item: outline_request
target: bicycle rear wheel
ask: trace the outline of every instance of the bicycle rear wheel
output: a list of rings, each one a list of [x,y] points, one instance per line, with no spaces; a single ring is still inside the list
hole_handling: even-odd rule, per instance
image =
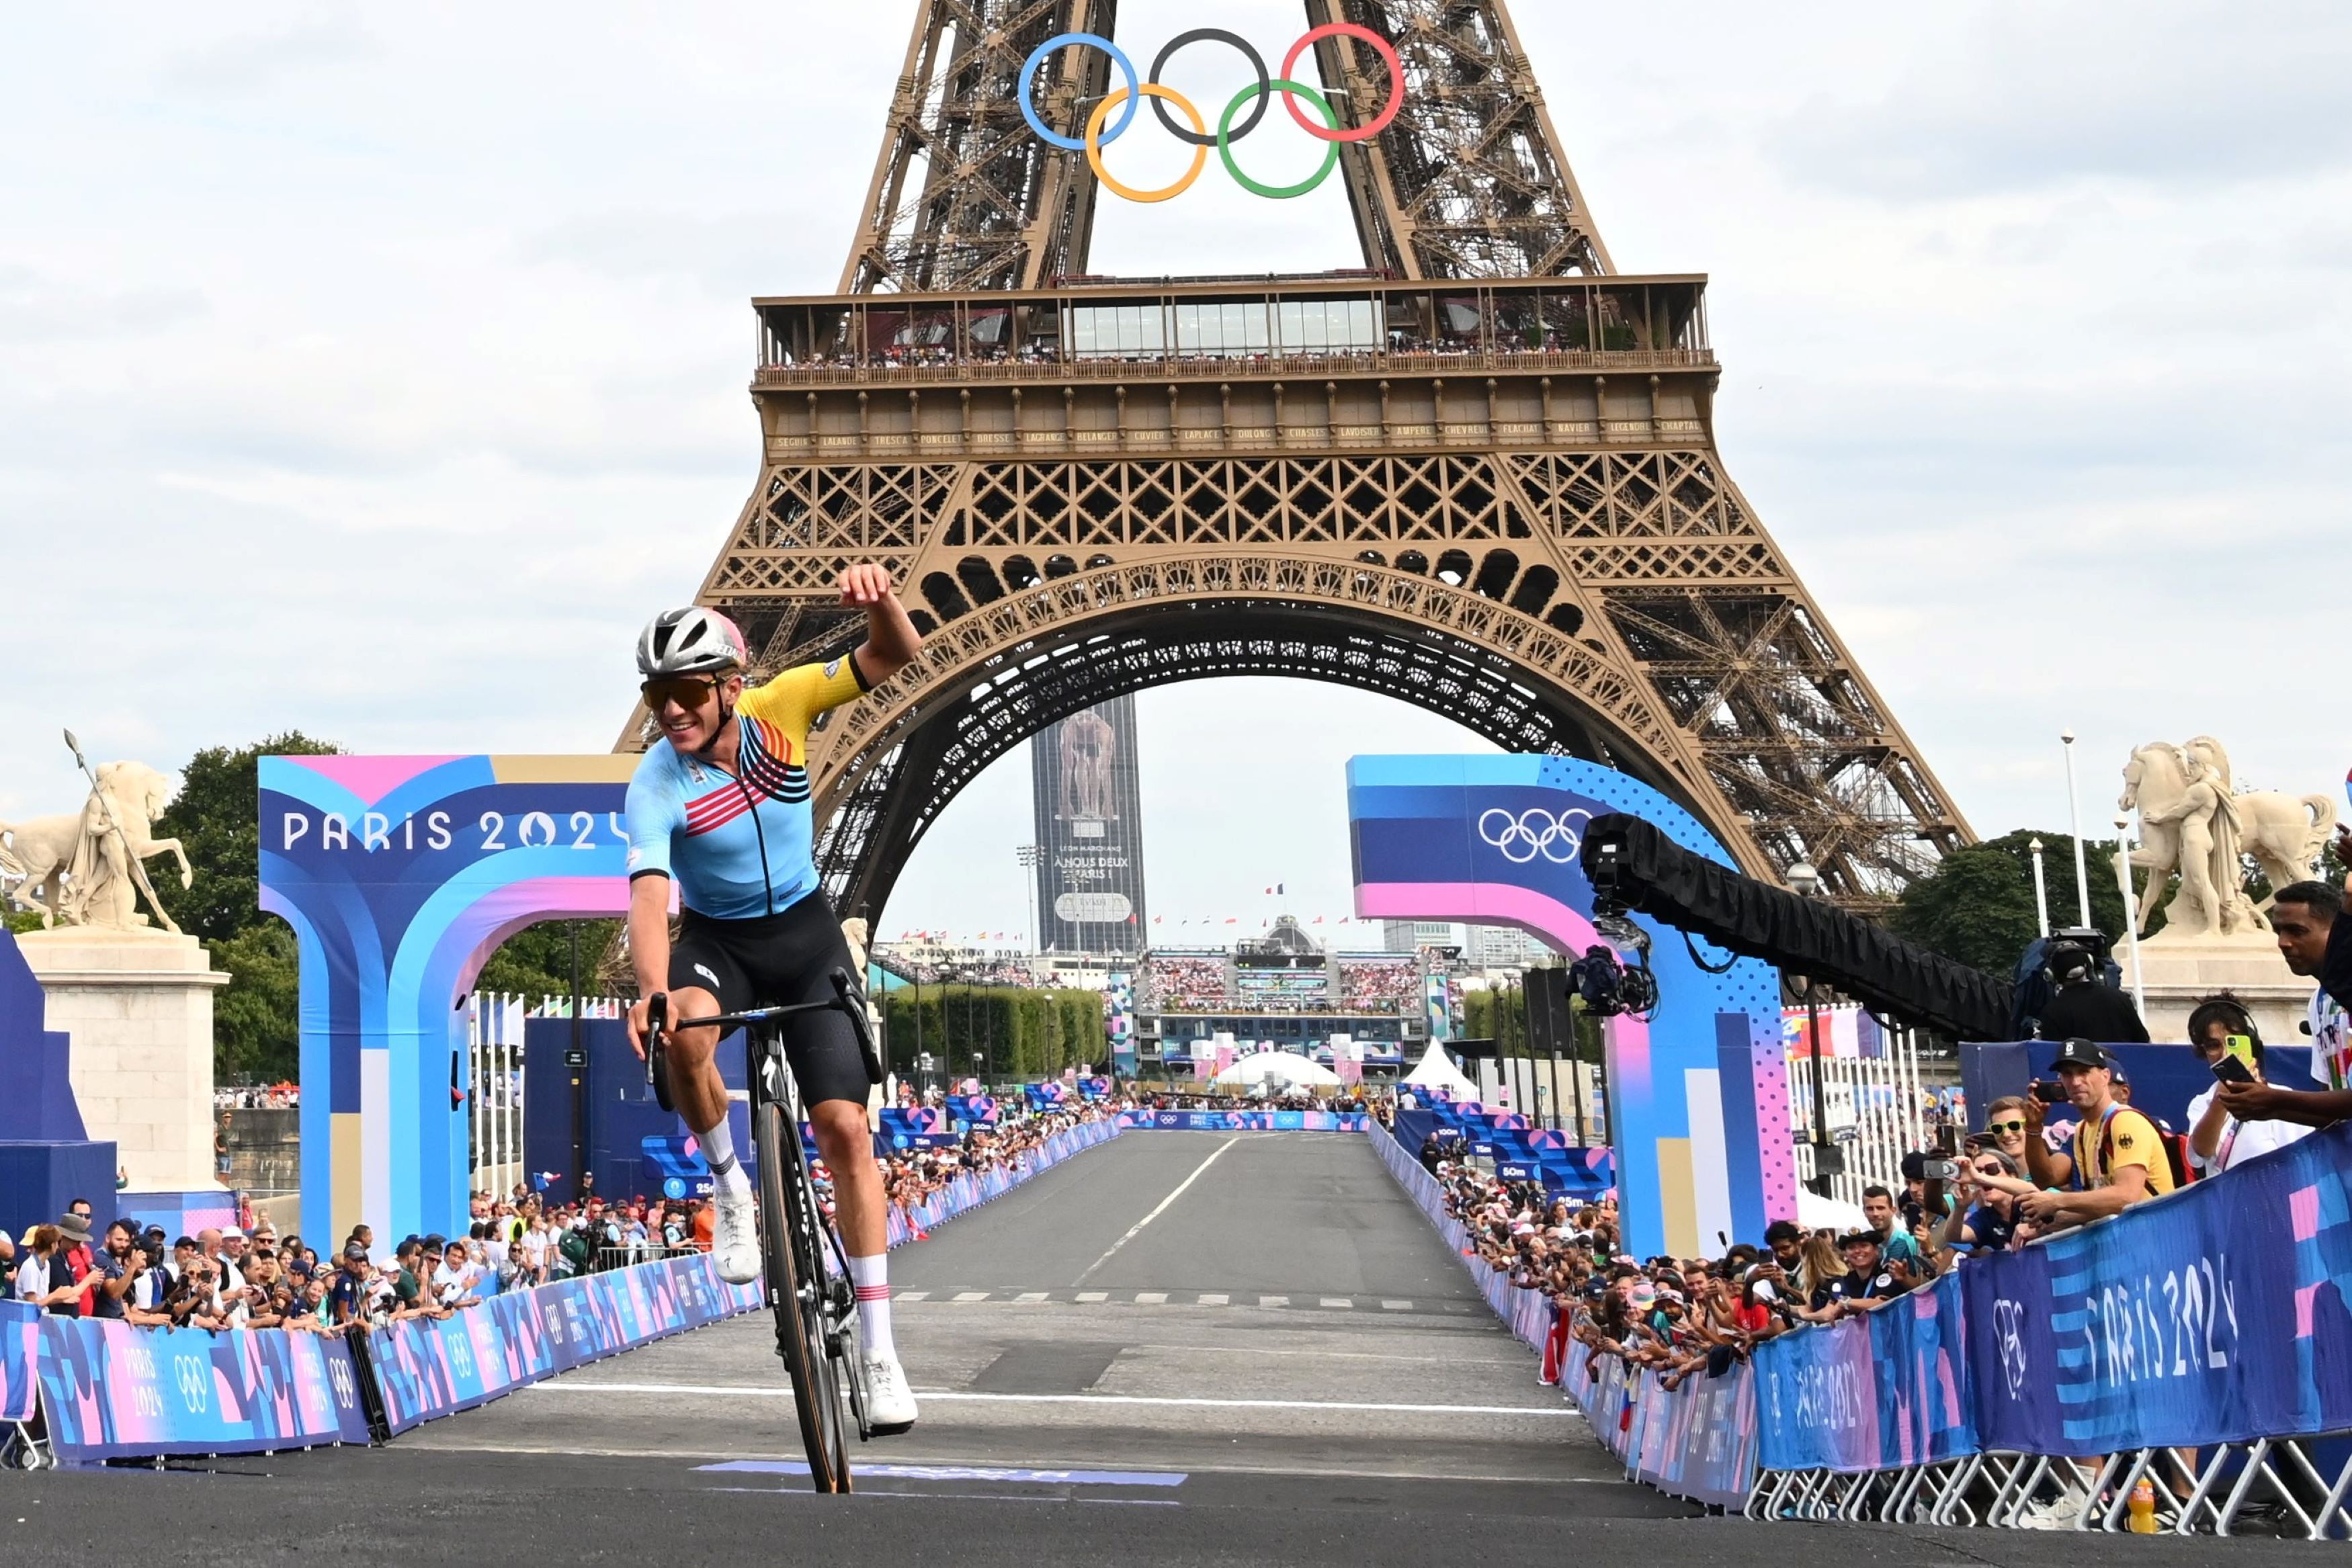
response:
[[[791,1378],[796,1411],[815,1490],[827,1493],[848,1492],[851,1483],[836,1373],[824,1334],[823,1297],[828,1284],[819,1251],[805,1241],[814,1240],[816,1217],[809,1201],[798,1129],[782,1105],[769,1100],[754,1111],[754,1137],[760,1168],[760,1228],[769,1299],[777,1319],[779,1348]]]

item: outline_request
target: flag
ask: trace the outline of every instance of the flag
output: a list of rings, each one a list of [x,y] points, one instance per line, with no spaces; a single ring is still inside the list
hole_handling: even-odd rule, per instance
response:
[[[1165,916],[1155,917],[1154,925],[1164,925],[1165,921]]]
[[[1314,918],[1312,924],[1320,925],[1324,923],[1324,916],[1318,915]]]
[[[1279,895],[1285,892],[1284,884],[1278,883],[1264,890],[1267,895]]]
[[[1224,924],[1238,924],[1238,917],[1226,917]]]

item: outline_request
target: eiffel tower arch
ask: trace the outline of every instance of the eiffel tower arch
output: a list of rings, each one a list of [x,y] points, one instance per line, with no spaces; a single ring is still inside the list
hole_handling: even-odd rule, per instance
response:
[[[1509,750],[1573,754],[1634,774],[1694,812],[1759,876],[1809,859],[1837,897],[1882,902],[1971,833],[1724,468],[1713,435],[1718,367],[1707,338],[1704,277],[1615,274],[1571,173],[1502,0],[1306,0],[1307,23],[1352,22],[1391,41],[1403,66],[1406,98],[1387,127],[1340,152],[1363,268],[1307,277],[1105,279],[1085,273],[1097,186],[1085,161],[1034,136],[1015,99],[1023,61],[1049,37],[1077,30],[1114,37],[1113,0],[921,0],[860,226],[836,294],[757,299],[761,476],[698,596],[737,618],[766,670],[842,653],[860,632],[830,585],[856,559],[890,565],[928,641],[919,661],[811,737],[821,873],[843,912],[877,915],[909,853],[945,807],[987,764],[1056,718],[1126,691],[1222,674],[1297,675],[1382,693],[1454,718]],[[1034,86],[1042,116],[1067,134],[1112,85],[1106,57],[1073,45],[1046,57]],[[1346,124],[1367,125],[1387,98],[1387,67],[1353,38],[1322,38],[1315,60]]]

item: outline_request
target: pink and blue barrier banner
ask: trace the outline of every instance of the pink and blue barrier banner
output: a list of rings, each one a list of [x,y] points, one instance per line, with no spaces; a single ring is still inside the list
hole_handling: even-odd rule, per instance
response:
[[[1289,1111],[1244,1110],[1239,1111],[1139,1111],[1120,1113],[1117,1120],[1122,1127],[1139,1129],[1211,1131],[1241,1130],[1333,1132],[1365,1132],[1372,1122],[1368,1113]]]
[[[1047,1138],[1039,1147],[1021,1157],[1013,1168],[958,1176],[926,1203],[906,1211],[894,1205],[887,1218],[887,1246],[894,1249],[933,1228],[997,1197],[1074,1155],[1112,1138],[1124,1130],[1122,1118],[1085,1123]]]
[[[1561,1387],[1584,1414],[1594,1436],[1623,1462],[1630,1475],[1665,1492],[1731,1510],[1745,1504],[1757,1473],[1759,1437],[1753,1366],[1738,1362],[1718,1377],[1697,1372],[1672,1389],[1656,1372],[1633,1370],[1618,1356],[1601,1357],[1596,1374],[1587,1375],[1585,1347],[1569,1344],[1561,1366]]]
[[[20,1423],[31,1420],[36,1406],[38,1358],[38,1325],[43,1315],[37,1308],[21,1301],[0,1301],[0,1423]]]
[[[1601,1357],[1596,1375],[1587,1375],[1585,1348],[1565,1341],[1553,1303],[1541,1292],[1517,1286],[1476,1254],[1462,1224],[1446,1213],[1440,1186],[1392,1137],[1377,1131],[1370,1141],[1383,1164],[1458,1255],[1489,1304],[1516,1337],[1558,1366],[1561,1391],[1581,1410],[1595,1436],[1638,1478],[1669,1493],[1730,1509],[1744,1504],[1757,1472],[1758,1434],[1752,1367],[1738,1364],[1719,1378],[1695,1375],[1672,1390],[1654,1374],[1633,1375],[1618,1357]]]
[[[1763,1466],[1774,1470],[1826,1469],[1848,1473],[1934,1463],[1974,1454],[1979,1448],[1966,1330],[1962,1276],[1948,1274],[1874,1311],[1866,1318],[1785,1335],[1757,1348],[1755,1385]]]
[[[732,1286],[720,1280],[709,1256],[698,1254],[583,1276],[493,1298],[445,1319],[404,1319],[371,1334],[369,1349],[387,1424],[393,1435],[428,1420],[457,1413],[579,1365],[736,1315],[761,1304],[760,1286]]]
[[[352,1352],[341,1336],[269,1330],[135,1329],[123,1321],[41,1318],[38,1377],[48,1435],[56,1458],[69,1463],[147,1456],[253,1452],[370,1440]]]

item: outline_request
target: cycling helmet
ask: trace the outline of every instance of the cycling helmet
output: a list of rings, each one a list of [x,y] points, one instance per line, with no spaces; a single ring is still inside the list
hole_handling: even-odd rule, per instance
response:
[[[733,671],[747,666],[749,660],[745,640],[734,622],[719,612],[698,605],[662,612],[647,623],[637,641],[636,661],[641,675],[646,679]]]

